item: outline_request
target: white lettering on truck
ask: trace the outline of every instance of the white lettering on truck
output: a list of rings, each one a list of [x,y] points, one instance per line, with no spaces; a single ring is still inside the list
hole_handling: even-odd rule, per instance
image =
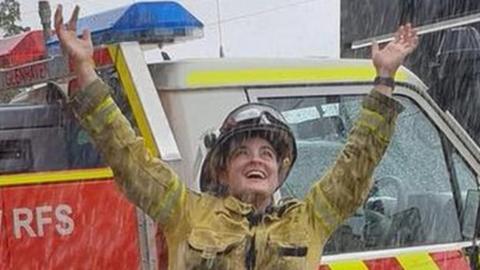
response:
[[[60,223],[55,225],[57,232],[61,235],[68,235],[72,233],[74,228],[74,223],[73,219],[68,214],[72,214],[72,210],[70,206],[66,204],[60,204],[55,210],[55,215],[57,219]]]
[[[23,227],[26,231],[30,237],[37,237],[34,231],[30,225],[31,224],[33,219],[33,215],[31,210],[27,208],[14,208],[13,211],[14,234],[16,238],[21,238],[21,228]]]
[[[50,206],[39,206],[41,207],[36,207],[35,211],[36,215],[37,229],[38,236],[44,236],[44,226],[52,223],[52,219],[49,217],[44,216],[45,213],[51,213],[52,211],[52,207]]]
[[[61,204],[53,209],[50,205],[36,207],[33,210],[28,208],[17,208],[13,209],[13,225],[15,238],[20,239],[24,230],[29,237],[41,237],[45,235],[45,227],[55,223],[55,229],[58,234],[62,236],[73,234],[74,224],[74,220],[69,216],[73,212],[71,207],[66,204]],[[32,225],[35,221],[36,225],[36,233]],[[53,215],[54,214],[55,219],[52,219]]]

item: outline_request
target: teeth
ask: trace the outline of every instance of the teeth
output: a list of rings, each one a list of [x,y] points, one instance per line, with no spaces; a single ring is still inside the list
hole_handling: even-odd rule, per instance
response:
[[[252,170],[247,173],[247,177],[265,178],[266,177],[264,173],[261,171],[256,170]]]

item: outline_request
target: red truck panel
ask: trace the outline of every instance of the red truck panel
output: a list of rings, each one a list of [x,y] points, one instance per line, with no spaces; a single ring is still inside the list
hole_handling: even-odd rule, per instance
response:
[[[0,188],[0,230],[1,234],[0,245],[0,269],[138,269],[140,264],[140,253],[138,239],[136,214],[135,207],[131,204],[120,194],[111,180],[105,181],[97,181],[6,187]]]

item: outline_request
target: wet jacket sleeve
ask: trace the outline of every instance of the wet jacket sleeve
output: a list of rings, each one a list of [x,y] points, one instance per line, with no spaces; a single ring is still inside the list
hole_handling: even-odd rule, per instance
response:
[[[351,131],[344,147],[334,164],[306,196],[306,204],[311,214],[315,230],[320,230],[325,240],[341,222],[353,214],[366,198],[372,184],[372,176],[375,168],[382,158],[386,150],[394,131],[397,115],[403,110],[403,106],[393,99],[381,94],[373,89],[370,94],[363,100],[360,114]]]
[[[182,182],[178,180],[174,171],[165,163],[152,155],[145,146],[143,139],[136,135],[127,119],[123,115],[109,94],[110,89],[102,80],[98,79],[72,97],[71,105],[74,112],[84,128],[92,138],[97,149],[99,149],[104,159],[114,172],[116,182],[128,199],[139,207],[157,222],[164,225],[175,223],[174,219],[179,219],[181,214],[181,205],[187,193],[186,188]]]

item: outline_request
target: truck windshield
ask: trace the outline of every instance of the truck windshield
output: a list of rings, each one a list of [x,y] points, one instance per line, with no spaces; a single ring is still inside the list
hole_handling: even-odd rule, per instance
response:
[[[398,117],[395,134],[385,156],[375,171],[373,187],[364,205],[333,234],[325,248],[325,254],[338,254],[338,253],[454,242],[462,240],[459,222],[452,192],[451,177],[447,164],[443,145],[441,139],[443,135],[412,99],[404,97],[396,97],[406,109]],[[280,109],[293,129],[297,139],[298,159],[281,191],[282,195],[303,198],[315,181],[319,180],[333,162],[345,144],[349,131],[360,111],[362,96],[315,96],[260,98],[261,102],[269,103]],[[475,177],[459,155],[455,153],[454,164],[458,172],[457,179],[463,195],[467,189],[475,187]]]
[[[76,169],[106,167],[100,155],[93,145],[87,133],[81,127],[66,104],[65,97],[59,88],[50,84],[45,85],[18,95],[8,103],[0,104],[0,174],[5,174],[48,171]],[[130,108],[123,95],[117,77],[111,74],[103,79],[114,89],[113,96],[123,113],[135,124]]]

